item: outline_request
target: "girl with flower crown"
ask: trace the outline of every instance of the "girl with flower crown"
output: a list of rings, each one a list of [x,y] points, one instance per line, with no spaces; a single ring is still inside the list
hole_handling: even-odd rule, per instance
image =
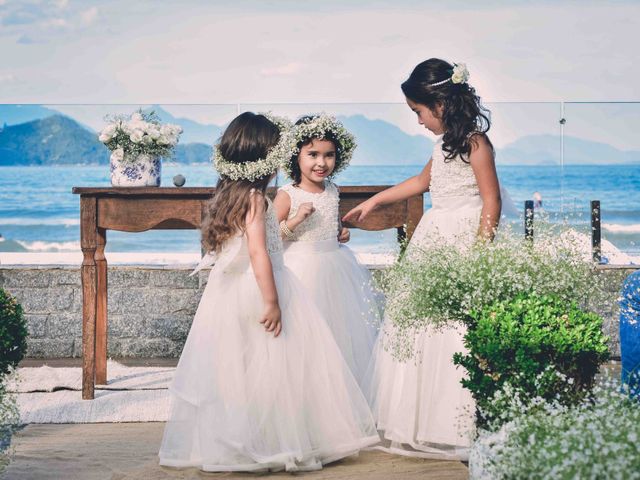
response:
[[[369,271],[359,264],[351,250],[339,242],[339,232],[343,241],[348,240],[348,231],[342,231],[339,219],[339,191],[330,178],[348,165],[356,145],[353,136],[333,117],[323,114],[303,117],[294,126],[295,148],[289,162],[283,167],[294,181],[280,189],[274,203],[285,243],[284,264],[295,274],[311,295],[327,321],[340,348],[356,379],[360,382],[368,366],[380,321],[378,302],[372,286]]]
[[[234,119],[222,135],[214,159],[220,178],[202,226],[202,244],[212,254],[205,257],[199,268],[216,257],[171,385],[172,407],[159,454],[161,466],[196,467],[206,471],[300,471],[321,469],[323,464],[348,456],[379,440],[366,400],[352,376],[325,321],[298,281],[283,265],[280,230],[271,201],[265,195],[266,188],[282,161],[291,151],[289,127],[286,122],[247,112]]]
[[[423,216],[410,241],[403,261],[411,261],[412,255],[425,251],[435,242],[446,242],[465,249],[477,240],[490,241],[493,237],[499,221],[501,209],[501,196],[495,167],[493,147],[486,134],[490,125],[489,117],[474,89],[467,83],[469,75],[464,64],[453,64],[433,58],[418,64],[402,86],[408,106],[417,114],[418,123],[440,137],[434,146],[431,157],[421,173],[372,197],[347,213],[343,219],[358,223],[378,206],[399,201],[427,191],[431,194],[432,208]],[[464,373],[453,364],[453,353],[465,351],[463,343],[464,329],[460,325],[435,331],[429,329],[416,335],[414,350],[418,358],[400,361],[384,348],[385,341],[394,334],[393,326],[386,323],[374,354],[365,392],[368,396],[383,440],[382,448],[401,454],[431,457],[466,458],[474,409],[471,394],[460,384]]]

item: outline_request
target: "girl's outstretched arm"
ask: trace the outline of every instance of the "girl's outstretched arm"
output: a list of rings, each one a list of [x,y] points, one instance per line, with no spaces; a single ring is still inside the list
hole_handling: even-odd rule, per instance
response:
[[[485,135],[474,135],[471,144],[471,153],[469,158],[479,189],[480,194],[483,204],[481,212],[480,224],[477,233],[479,238],[492,241],[500,220],[502,202],[501,199],[499,183],[496,171],[495,163],[494,150]]]
[[[427,164],[420,173],[390,188],[380,192],[354,208],[344,215],[343,220],[356,223],[364,220],[369,213],[376,208],[381,205],[394,203],[428,191],[430,186],[432,161],[431,158]]]
[[[282,330],[281,317],[277,291],[271,261],[266,247],[265,202],[263,195],[256,193],[251,194],[251,207],[246,219],[246,234],[250,259],[253,271],[264,302],[264,310],[260,322],[264,325],[266,332],[273,332],[276,338]]]

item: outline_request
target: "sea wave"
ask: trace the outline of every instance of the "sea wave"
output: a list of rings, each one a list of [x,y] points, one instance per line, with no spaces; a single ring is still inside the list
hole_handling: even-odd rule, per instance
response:
[[[19,240],[16,242],[18,243],[29,251],[34,252],[63,252],[65,251],[70,252],[81,251],[80,242],[76,241],[60,242],[32,241],[34,242],[21,241]]]
[[[640,233],[640,224],[617,224],[603,223],[602,226],[603,229],[612,233],[620,233],[631,234]]]
[[[80,224],[80,218],[44,218],[40,219],[38,218],[10,217],[8,218],[0,218],[0,225],[9,226],[65,226],[65,227],[76,226]]]

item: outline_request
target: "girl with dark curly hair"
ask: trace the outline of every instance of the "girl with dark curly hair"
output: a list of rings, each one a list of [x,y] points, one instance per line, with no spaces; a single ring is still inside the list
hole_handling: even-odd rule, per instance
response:
[[[422,218],[407,248],[404,261],[412,261],[412,255],[429,254],[429,245],[447,243],[465,249],[478,240],[489,241],[493,239],[501,213],[500,189],[495,167],[493,147],[486,134],[490,126],[489,112],[483,108],[475,91],[467,82],[469,75],[465,64],[453,64],[433,58],[418,64],[401,87],[408,105],[417,116],[418,123],[440,137],[434,146],[431,158],[419,174],[374,196],[348,212],[343,219],[357,224],[378,206],[399,201],[427,191],[431,193],[432,207]],[[453,353],[465,351],[463,343],[464,328],[459,326],[416,333],[414,350],[416,359],[401,362],[383,348],[386,339],[394,335],[393,323],[385,321],[373,358],[366,389],[383,443],[380,448],[407,455],[463,459],[468,455],[469,433],[473,424],[473,402],[470,393],[460,384],[463,374],[453,363]]]

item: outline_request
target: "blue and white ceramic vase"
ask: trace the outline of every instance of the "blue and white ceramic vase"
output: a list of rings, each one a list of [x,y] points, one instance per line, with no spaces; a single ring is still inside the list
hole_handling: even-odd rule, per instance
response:
[[[152,155],[141,154],[133,158],[127,154],[123,154],[115,150],[110,157],[110,168],[111,182],[112,186],[123,187],[135,187],[152,186],[159,187],[161,182],[161,157]]]

